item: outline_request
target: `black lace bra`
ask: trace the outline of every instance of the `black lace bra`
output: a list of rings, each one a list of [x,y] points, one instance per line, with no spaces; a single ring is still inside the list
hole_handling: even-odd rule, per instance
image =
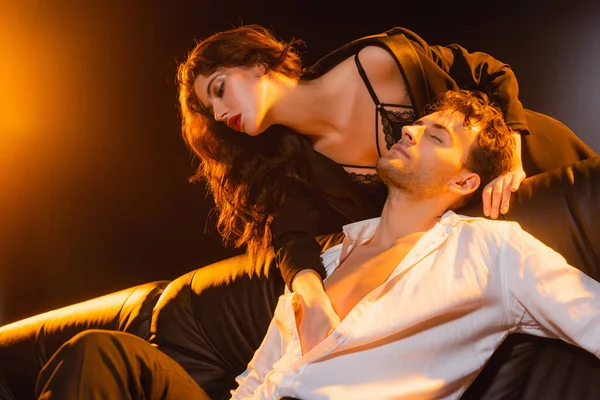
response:
[[[416,115],[414,109],[411,105],[393,104],[385,103],[380,102],[358,58],[358,53],[356,53],[354,58],[358,71],[376,106],[375,117],[375,138],[376,146],[379,157],[381,157],[381,153],[379,143],[379,134],[378,129],[379,123],[379,117],[381,117],[382,124],[385,142],[388,150],[401,138],[401,130],[403,126],[412,124],[416,119]],[[347,172],[348,176],[354,181],[361,184],[380,183],[381,181],[376,173],[369,173],[365,174],[352,172]],[[374,170],[376,166],[372,165],[365,166],[360,165],[341,164],[343,167]],[[404,108],[406,110],[397,111],[387,110],[386,107]]]

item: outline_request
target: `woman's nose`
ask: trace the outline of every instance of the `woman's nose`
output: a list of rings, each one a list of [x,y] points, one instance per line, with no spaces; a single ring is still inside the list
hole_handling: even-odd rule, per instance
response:
[[[226,120],[226,116],[227,114],[225,109],[223,108],[218,107],[214,107],[213,111],[214,115],[214,119],[217,121],[224,121]]]

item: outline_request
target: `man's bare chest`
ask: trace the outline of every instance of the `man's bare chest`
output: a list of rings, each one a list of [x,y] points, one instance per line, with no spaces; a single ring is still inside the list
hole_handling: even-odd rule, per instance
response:
[[[325,282],[324,286],[335,310],[342,319],[366,296],[385,282],[413,247],[420,235],[407,239],[384,251],[367,246],[359,246],[346,258],[338,268]]]

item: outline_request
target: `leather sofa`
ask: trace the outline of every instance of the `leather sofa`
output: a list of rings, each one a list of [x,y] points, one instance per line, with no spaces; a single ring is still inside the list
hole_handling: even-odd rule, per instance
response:
[[[249,267],[244,256],[216,263],[188,273],[170,282],[165,281],[153,282],[36,316],[0,327],[0,399],[33,400],[37,373],[60,345],[78,333],[89,328],[126,331],[146,339],[181,364],[213,399],[226,399],[235,385],[234,378],[243,371],[266,331],[279,296],[284,290],[284,283],[279,272],[273,265],[271,253],[262,262]],[[569,263],[600,281],[600,156],[528,178],[513,196],[510,213],[501,218],[518,221],[523,228],[565,256]],[[516,334],[508,336],[462,399],[600,399],[600,360],[585,351],[560,341]],[[341,233],[320,237],[320,242],[325,249],[339,242]],[[480,206],[460,210],[464,214],[481,215]]]

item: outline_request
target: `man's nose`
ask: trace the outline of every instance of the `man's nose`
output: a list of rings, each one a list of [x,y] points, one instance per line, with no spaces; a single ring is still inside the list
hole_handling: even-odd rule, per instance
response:
[[[411,144],[414,145],[417,143],[420,136],[419,127],[414,125],[407,125],[402,128],[402,140]]]

